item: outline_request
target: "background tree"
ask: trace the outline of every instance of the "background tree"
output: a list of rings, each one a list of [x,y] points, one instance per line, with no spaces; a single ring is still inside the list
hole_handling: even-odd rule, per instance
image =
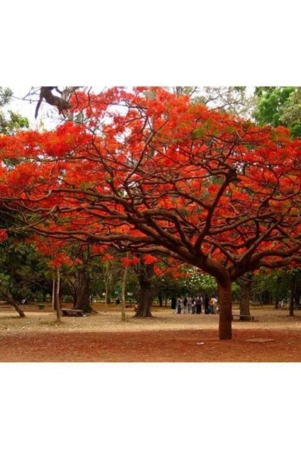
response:
[[[247,119],[251,119],[256,103],[256,98],[253,94],[253,90],[244,86],[216,86],[214,87],[206,86],[201,89],[201,96],[196,96],[196,100],[201,102],[210,109],[215,109]]]
[[[105,307],[114,300],[121,296],[122,286],[121,279],[125,276],[127,280],[127,275],[128,274],[124,275],[124,267],[121,262],[121,255],[112,249],[107,246],[105,246],[103,250],[104,252],[100,258],[99,272],[104,282],[104,291]]]
[[[281,113],[280,119],[291,131],[293,137],[301,137],[301,87],[296,87],[291,93],[288,100],[285,104],[282,110],[282,115]]]
[[[17,130],[29,128],[29,123],[28,119],[8,109],[8,105],[12,100],[13,96],[13,92],[10,88],[6,88],[0,87],[0,134],[14,134]]]
[[[25,316],[24,312],[20,306],[20,300],[32,295],[30,283],[28,277],[23,277],[20,272],[20,268],[24,272],[28,267],[26,259],[23,255],[28,255],[29,248],[19,242],[20,237],[10,233],[6,242],[0,242],[0,275],[1,279],[0,286],[0,291],[5,299],[15,307],[21,317]],[[12,100],[13,94],[12,89],[0,87],[0,135],[13,135],[19,130],[28,128],[29,124],[28,119],[8,109],[9,104]],[[15,221],[14,215],[10,216],[6,215],[4,211],[0,212],[0,229],[6,229],[11,228]],[[19,270],[13,268],[13,260],[20,262],[21,254],[23,260]],[[5,160],[1,164],[13,164],[13,161]]]
[[[239,116],[246,119],[250,119],[253,115],[256,104],[257,98],[254,94],[254,89],[248,88],[245,86],[205,86],[201,87],[195,86],[177,86],[171,89],[178,97],[185,95],[189,96],[192,103],[200,103],[205,105],[212,110],[216,110]]]
[[[48,270],[46,261],[29,240],[29,235],[24,233],[19,233],[12,231],[8,231],[7,237],[4,241],[0,242],[0,273],[1,281],[0,286],[1,298],[10,303],[18,312],[20,316],[25,317],[21,305],[27,303],[34,301],[45,301],[46,295],[51,293],[51,283],[48,276]]]
[[[255,95],[257,99],[257,104],[253,116],[259,125],[269,124],[275,127],[282,125],[287,126],[290,130],[292,137],[301,137],[301,92],[299,87],[283,87],[257,87],[255,90]]]

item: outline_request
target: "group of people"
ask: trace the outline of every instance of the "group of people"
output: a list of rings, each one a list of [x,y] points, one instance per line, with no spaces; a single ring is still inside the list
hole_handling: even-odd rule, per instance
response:
[[[174,295],[171,299],[171,308],[173,312],[179,314],[184,313],[201,314],[202,310],[207,314],[214,314],[219,311],[218,304],[217,306],[218,300],[214,297],[209,298],[209,297],[206,293],[204,296],[200,295],[194,296],[193,297],[189,296],[179,296],[177,299]]]

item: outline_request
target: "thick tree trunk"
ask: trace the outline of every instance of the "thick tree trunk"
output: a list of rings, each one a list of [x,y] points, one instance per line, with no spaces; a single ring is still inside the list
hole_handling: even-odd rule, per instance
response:
[[[126,289],[127,276],[128,270],[128,266],[125,266],[124,269],[122,281],[121,292],[121,321],[126,321],[125,305]]]
[[[239,283],[242,289],[242,297],[240,303],[240,316],[241,314],[240,320],[246,320],[250,320],[251,319],[250,308],[250,303],[252,292],[253,273],[247,273],[241,278]],[[248,317],[241,317],[243,316],[249,316],[249,319],[248,318]]]
[[[220,307],[219,322],[219,337],[221,340],[232,339],[232,303],[231,282],[229,281],[222,283],[222,284],[218,282],[219,302]]]
[[[152,317],[151,311],[151,307],[153,300],[153,296],[151,290],[151,282],[145,282],[142,284],[140,284],[139,296],[138,301],[138,308],[135,317],[142,317],[140,318]]]
[[[82,309],[84,313],[89,313],[93,312],[90,301],[90,279],[89,275],[86,271],[82,270],[78,272],[77,276],[76,299],[74,308],[77,309]]]
[[[140,264],[138,277],[139,281],[139,291],[137,301],[138,299],[138,308],[136,313],[134,317],[144,318],[149,317],[153,317],[151,313],[151,306],[154,298],[154,294],[152,286],[153,266],[151,265]]]

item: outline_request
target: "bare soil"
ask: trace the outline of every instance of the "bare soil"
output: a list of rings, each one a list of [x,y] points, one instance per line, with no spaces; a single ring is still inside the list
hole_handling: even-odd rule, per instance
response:
[[[56,315],[47,304],[44,311],[40,311],[37,304],[27,305],[23,308],[27,316],[22,319],[10,305],[0,304],[0,362],[301,362],[301,311],[296,311],[294,317],[289,317],[287,310],[277,309],[270,307],[254,307],[251,312],[255,317],[255,322],[233,321],[233,340],[218,340],[218,314],[212,315],[173,314],[172,310],[158,307],[153,309],[154,318],[142,319],[135,319],[133,309],[126,309],[126,321],[122,323],[120,307],[113,305],[104,310],[104,305],[93,305],[99,313],[80,317],[63,317],[60,325],[56,321]]]

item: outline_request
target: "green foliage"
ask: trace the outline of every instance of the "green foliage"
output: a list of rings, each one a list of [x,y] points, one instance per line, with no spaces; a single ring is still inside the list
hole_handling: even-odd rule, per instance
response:
[[[287,126],[290,130],[293,138],[300,137],[301,135],[301,89],[294,87],[258,87],[254,90],[257,97],[257,105],[253,116],[260,126],[261,125],[269,124],[275,127],[280,125]]]
[[[17,302],[25,298],[33,300],[38,292],[42,295],[49,290],[48,281],[45,275],[46,266],[43,258],[38,254],[33,245],[25,243],[26,236],[14,231],[16,221],[16,217],[7,214],[3,211],[0,211],[0,228],[4,229],[8,231],[8,239],[0,244],[0,298],[4,298],[13,297]],[[12,134],[21,129],[29,128],[29,123],[28,119],[10,110],[3,111],[11,101],[13,93],[11,89],[0,87],[0,134]],[[13,166],[15,162],[11,160],[4,162]]]
[[[296,268],[297,269],[285,270],[275,270],[271,271],[262,270],[254,276],[253,283],[253,290],[255,299],[265,304],[273,303],[277,300],[284,298],[289,301],[291,294],[292,285],[292,281],[296,281],[297,291],[300,291],[301,287],[301,270]]]
[[[13,93],[10,88],[4,88],[0,87],[0,107],[2,107],[8,104],[10,101],[12,97]]]
[[[255,89],[255,93],[258,97],[258,101],[254,116],[256,120],[260,125],[269,124],[275,127],[280,125],[284,125],[281,120],[281,116],[283,112],[285,106],[289,100],[291,94],[295,88],[291,87],[263,87]]]
[[[283,123],[290,128],[292,137],[301,137],[301,88],[299,87],[294,89],[284,107],[280,118]]]
[[[47,266],[45,260],[36,250],[32,244],[27,244],[22,238],[11,235],[8,239],[0,244],[0,298],[4,299],[9,296],[18,302],[25,298],[28,300],[34,300],[38,298],[42,298],[44,294],[51,292],[51,283],[47,276]]]
[[[0,134],[13,134],[20,129],[29,128],[29,123],[28,119],[10,110],[6,113],[0,110]],[[0,87],[0,108],[6,107],[10,102],[12,98],[13,92],[8,88],[4,88]]]

